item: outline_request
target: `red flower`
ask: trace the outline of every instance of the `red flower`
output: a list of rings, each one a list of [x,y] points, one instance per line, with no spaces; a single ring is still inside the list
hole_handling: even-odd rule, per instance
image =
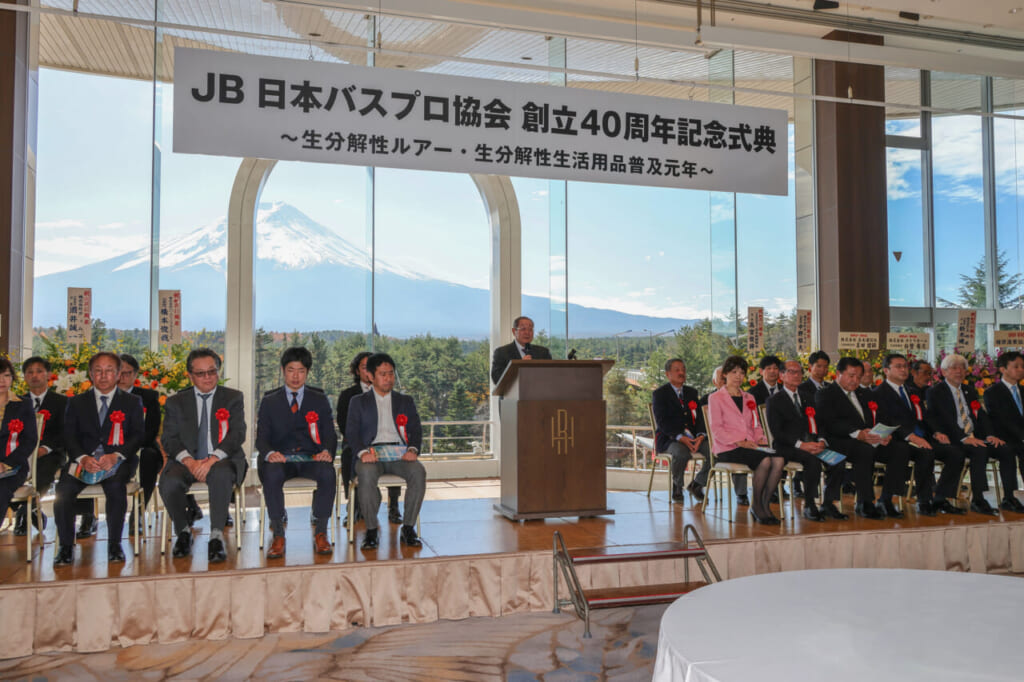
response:
[[[920,398],[919,396],[915,394],[911,394],[910,397],[910,401],[914,404],[916,405],[920,403]]]
[[[876,411],[878,407],[877,403],[874,401],[869,401],[868,404],[869,409],[873,411]]]
[[[816,413],[815,408],[808,405],[805,409],[805,414],[810,417],[814,417]]]
[[[398,414],[395,418],[395,424],[400,427],[406,426],[408,423],[408,417],[404,414]]]
[[[229,411],[225,408],[219,408],[215,414],[215,418],[219,421],[229,420],[230,415]],[[314,415],[317,413],[309,413]],[[308,414],[307,419],[308,421]]]
[[[134,386],[141,387],[141,382],[137,377],[134,381]]]
[[[757,382],[755,379],[750,379],[749,382],[750,386],[756,386]]]
[[[981,405],[979,401],[975,400],[972,400],[970,404],[971,409],[976,412],[980,409]]]
[[[308,422],[306,423],[313,424],[319,421],[319,415],[314,411],[306,412],[305,419]]]
[[[698,403],[692,400],[688,402],[687,406],[690,410],[694,410],[698,407]]]
[[[56,373],[51,373],[50,380],[53,381],[57,381],[59,377],[58,376]]]
[[[12,419],[8,426],[10,432],[15,434],[20,433],[24,430],[24,423],[19,419]]]
[[[124,422],[126,417],[123,411],[116,410],[110,413],[109,418],[112,423],[119,424]]]
[[[150,388],[156,389],[160,383],[156,380],[154,380],[150,382]]]
[[[74,374],[76,370],[74,367],[68,367],[68,373],[70,374]]]
[[[44,423],[48,421],[52,416],[49,410],[44,409],[40,409],[38,413],[43,419]]]

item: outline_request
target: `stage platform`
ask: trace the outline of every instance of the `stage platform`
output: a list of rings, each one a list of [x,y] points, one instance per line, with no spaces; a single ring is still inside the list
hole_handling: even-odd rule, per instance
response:
[[[512,523],[493,510],[494,498],[427,500],[421,512],[423,548],[413,550],[398,543],[398,526],[389,525],[381,509],[381,549],[365,553],[358,548],[363,526],[359,523],[355,545],[346,545],[343,526],[332,526],[335,548],[333,556],[314,556],[308,507],[290,507],[286,559],[268,561],[258,546],[256,508],[249,507],[239,552],[230,537],[228,562],[210,567],[206,559],[208,517],[197,524],[193,558],[175,559],[161,554],[156,532],[150,531],[138,557],[131,556],[129,539],[123,540],[128,562],[108,566],[103,522],[98,537],[79,543],[74,566],[53,569],[53,523],[47,527],[43,548],[33,544],[34,562],[25,564],[24,540],[4,531],[0,539],[0,639],[6,643],[0,658],[50,651],[103,651],[113,646],[188,640],[261,637],[266,632],[313,632],[547,610],[552,609],[552,533],[559,530],[570,548],[608,546],[652,546],[681,540],[685,524],[693,524],[709,546],[709,552],[724,578],[807,568],[885,567],[984,572],[1024,572],[1024,514],[919,517],[910,509],[903,520],[870,521],[852,516],[853,498],[846,498],[850,521],[815,523],[796,517],[777,527],[754,524],[745,507],[735,508],[732,523],[725,508],[711,503],[704,515],[690,503],[670,505],[664,490],[648,498],[644,492],[610,492],[607,500],[615,515],[588,519],[562,518]],[[683,560],[653,560],[637,563],[583,567],[579,574],[584,586],[605,587],[680,581]]]

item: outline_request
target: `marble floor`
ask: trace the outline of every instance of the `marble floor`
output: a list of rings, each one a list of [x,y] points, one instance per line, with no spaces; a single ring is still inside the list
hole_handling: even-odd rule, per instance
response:
[[[92,680],[111,682],[122,680],[297,680],[331,679],[361,681],[463,680],[566,681],[610,680],[635,681],[650,680],[656,654],[659,623],[666,605],[601,610],[592,614],[592,639],[583,639],[583,623],[572,614],[537,613],[381,628],[363,628],[343,634],[274,634],[251,640],[232,639],[138,646],[92,654],[43,654],[0,662],[0,679],[33,681]]]

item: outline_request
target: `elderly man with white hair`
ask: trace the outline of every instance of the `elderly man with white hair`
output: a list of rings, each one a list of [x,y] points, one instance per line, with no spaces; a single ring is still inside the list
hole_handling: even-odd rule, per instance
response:
[[[926,422],[939,443],[959,445],[969,460],[972,492],[971,511],[997,517],[998,513],[983,496],[987,486],[986,466],[989,458],[998,462],[1004,493],[1000,506],[1003,510],[1024,514],[1024,506],[1016,499],[1017,479],[1014,454],[1004,441],[994,435],[990,419],[981,405],[974,387],[964,382],[967,371],[967,360],[959,354],[950,354],[943,359],[941,365],[943,380],[936,383],[928,389],[926,399],[927,407]]]

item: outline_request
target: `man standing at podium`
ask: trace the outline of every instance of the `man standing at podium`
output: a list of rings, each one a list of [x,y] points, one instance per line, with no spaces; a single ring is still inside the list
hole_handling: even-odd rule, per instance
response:
[[[493,383],[497,384],[508,365],[512,360],[521,359],[529,360],[534,359],[552,359],[549,349],[545,347],[531,344],[534,334],[534,323],[529,317],[521,316],[514,319],[513,328],[514,341],[509,344],[496,348],[493,355],[491,376]]]

